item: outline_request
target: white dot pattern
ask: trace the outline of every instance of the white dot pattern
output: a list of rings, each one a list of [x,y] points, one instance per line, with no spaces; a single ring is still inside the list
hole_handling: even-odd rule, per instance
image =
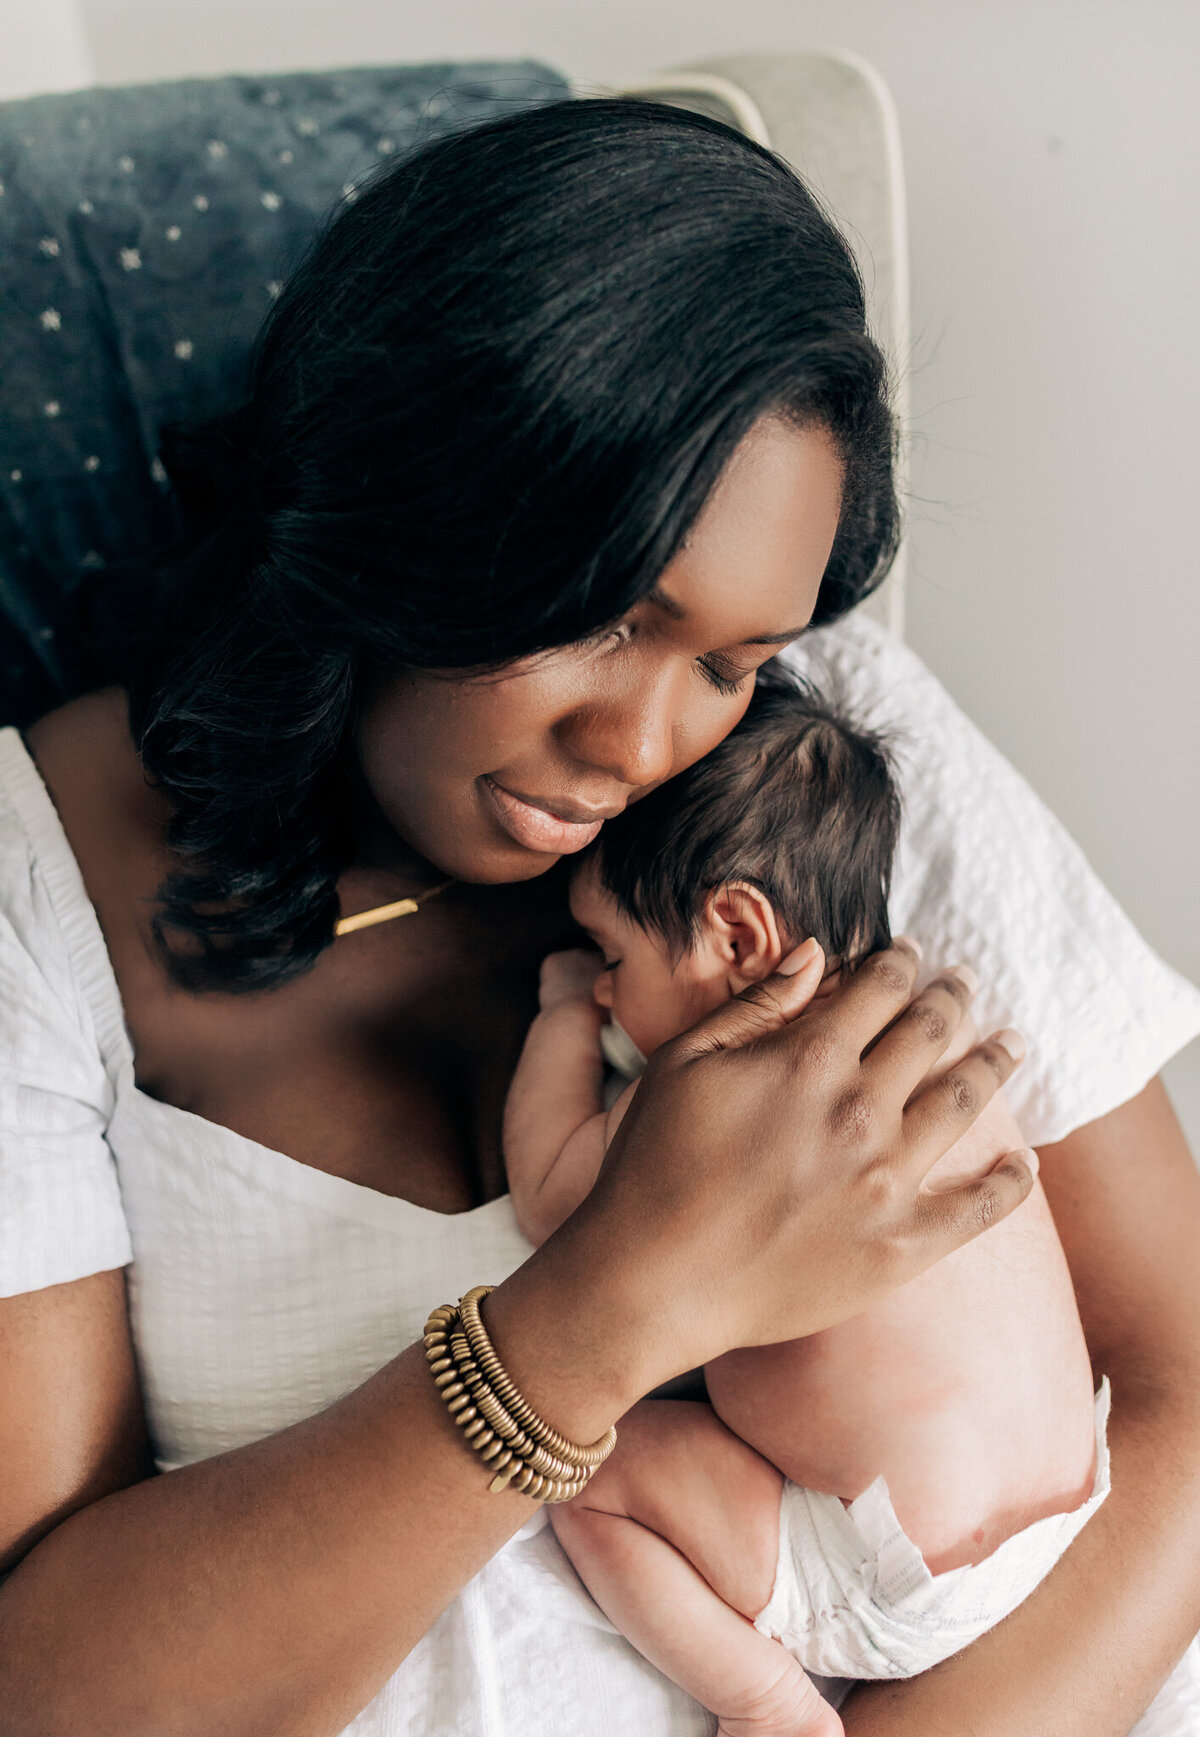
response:
[[[217,406],[234,392],[253,320],[285,291],[280,269],[302,253],[318,216],[339,200],[352,203],[373,161],[392,158],[428,134],[446,85],[445,67],[234,79],[125,92],[94,90],[57,98],[53,127],[33,109],[0,110],[0,543],[0,614],[10,595],[28,596],[35,606],[10,642],[0,633],[0,691],[35,669],[21,650],[56,627],[62,651],[38,656],[36,682],[52,677],[55,656],[68,669],[77,632],[59,612],[82,567],[124,561],[148,514],[166,531],[160,494],[170,486],[159,460],[138,454],[145,431],[188,419],[189,403]],[[561,92],[554,74],[472,67],[455,103],[454,124]],[[32,540],[14,491],[31,496],[36,483],[45,534]]]

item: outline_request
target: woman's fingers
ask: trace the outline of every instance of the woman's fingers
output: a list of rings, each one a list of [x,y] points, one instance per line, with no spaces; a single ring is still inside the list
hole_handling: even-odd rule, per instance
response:
[[[946,1050],[962,1022],[979,983],[974,973],[964,966],[955,966],[940,975],[909,1003],[863,1058],[863,1072],[882,1090],[907,1101]]]
[[[847,1054],[852,1050],[855,1062],[907,1005],[920,963],[920,950],[914,942],[900,936],[887,948],[866,959],[839,987],[819,1016],[828,1034],[845,1043]]]
[[[1039,1173],[1037,1153],[1027,1148],[1002,1154],[988,1172],[949,1191],[923,1194],[916,1205],[917,1237],[930,1265],[1010,1215],[1029,1195]]]
[[[946,1073],[912,1099],[903,1113],[905,1151],[914,1168],[922,1178],[975,1121],[981,1111],[1014,1071],[1024,1054],[1024,1043],[1016,1031],[1006,1030],[993,1035],[955,1063]]]
[[[822,980],[825,963],[824,951],[812,938],[783,960],[777,973],[751,986],[710,1014],[672,1043],[671,1051],[682,1060],[694,1059],[717,1050],[738,1048],[755,1039],[780,1030],[808,1006]]]

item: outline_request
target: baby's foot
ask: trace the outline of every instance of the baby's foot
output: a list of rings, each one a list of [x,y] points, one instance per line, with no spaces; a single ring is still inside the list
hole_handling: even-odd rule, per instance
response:
[[[844,1737],[844,1728],[838,1714],[820,1695],[797,1661],[781,1647],[786,1663],[777,1680],[741,1703],[736,1710],[719,1713],[717,1737]]]

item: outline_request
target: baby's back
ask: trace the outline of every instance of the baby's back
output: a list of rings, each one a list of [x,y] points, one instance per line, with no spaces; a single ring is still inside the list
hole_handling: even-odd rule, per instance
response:
[[[1077,1507],[1091,1491],[1095,1453],[1093,1380],[1068,1269],[1041,1184],[1010,1218],[937,1264],[867,1314],[807,1339],[730,1353],[708,1366],[706,1376],[713,1406],[726,1425],[798,1484],[853,1500],[880,1475],[886,1479],[898,1519],[934,1573],[984,1558],[1007,1537],[1041,1517]],[[986,1166],[986,1154],[1025,1144],[1009,1109],[997,1098],[965,1141],[930,1173],[932,1186]]]

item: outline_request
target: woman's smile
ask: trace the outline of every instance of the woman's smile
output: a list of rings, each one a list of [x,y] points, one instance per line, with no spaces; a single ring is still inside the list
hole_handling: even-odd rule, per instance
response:
[[[605,819],[620,811],[619,806],[603,810],[590,820],[568,817],[574,806],[558,799],[536,800],[518,795],[504,787],[491,774],[484,774],[479,781],[500,825],[511,838],[528,849],[557,855],[574,853],[583,849],[596,838]]]

